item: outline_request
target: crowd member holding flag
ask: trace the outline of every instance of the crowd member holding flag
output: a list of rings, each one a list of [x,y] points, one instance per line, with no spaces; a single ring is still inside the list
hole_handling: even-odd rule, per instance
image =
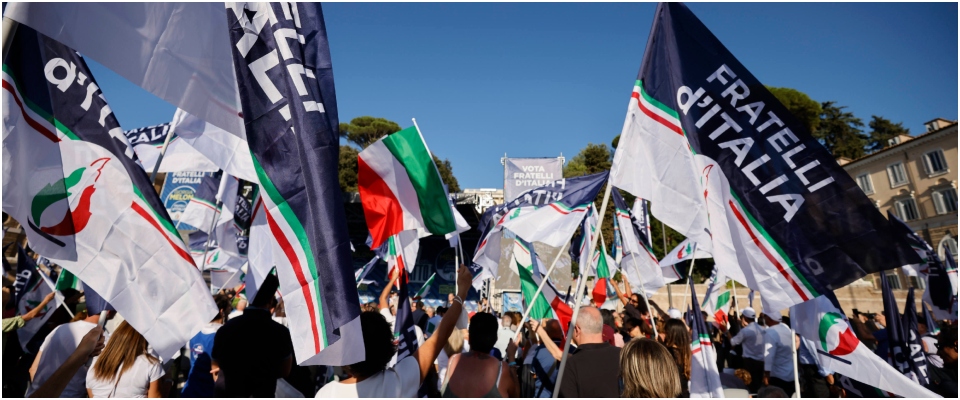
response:
[[[45,312],[47,304],[49,304],[54,299],[56,292],[50,292],[41,301],[27,313],[9,318],[4,318],[2,322],[3,341],[2,345],[5,350],[7,334],[15,331],[25,326],[26,323],[40,315],[42,311]],[[4,290],[4,298],[7,302],[10,300],[5,287]],[[6,301],[3,305],[3,310],[7,309]]]
[[[418,389],[444,347],[464,309],[463,298],[467,296],[473,278],[466,266],[461,265],[457,277],[458,291],[435,331],[411,356],[399,360],[395,366],[387,369],[387,364],[396,352],[393,331],[380,313],[366,312],[361,314],[362,339],[365,351],[364,361],[342,367],[350,377],[337,382],[331,382],[322,387],[315,397],[320,398],[402,397],[410,398],[416,397]]]
[[[930,381],[929,389],[945,398],[956,398],[958,394],[958,356],[957,325],[953,324],[942,328],[938,337],[937,346],[937,353],[943,361],[943,368],[934,367],[930,368]]]
[[[740,318],[740,323],[743,328],[730,340],[733,346],[742,345],[742,358],[743,366],[749,373],[751,377],[751,382],[748,386],[750,393],[756,393],[759,389],[762,382],[764,367],[764,348],[763,329],[756,322],[756,311],[751,307],[747,307],[742,310],[742,314]]]
[[[25,395],[29,397],[37,390],[56,372],[59,367],[67,361],[78,347],[87,333],[101,325],[101,318],[111,319],[115,315],[115,311],[108,311],[104,317],[97,310],[91,308],[89,316],[84,319],[61,325],[48,334],[40,348],[29,371],[30,377],[30,384]],[[79,369],[71,379],[69,384],[64,388],[61,397],[84,397],[86,393],[86,387],[85,383],[88,369],[86,365]],[[105,331],[106,341],[109,342],[109,336]]]
[[[778,387],[785,391],[789,397],[795,393],[793,352],[795,344],[794,335],[787,326],[782,323],[782,317],[779,311],[765,311],[762,315],[767,328],[764,332],[764,373],[763,380],[764,386],[770,385]]]

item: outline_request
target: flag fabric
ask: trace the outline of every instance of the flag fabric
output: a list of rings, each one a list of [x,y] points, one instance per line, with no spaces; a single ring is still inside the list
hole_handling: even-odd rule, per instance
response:
[[[902,324],[904,332],[905,348],[908,352],[905,356],[909,358],[909,362],[913,375],[922,386],[926,386],[930,384],[929,368],[920,335],[919,330],[919,317],[916,308],[914,291],[914,287],[910,287],[908,293],[905,304],[902,319]]]
[[[18,271],[16,284],[23,284],[16,287],[18,291],[16,306],[18,314],[22,315],[31,311],[39,305],[48,294],[55,291],[53,284],[50,279],[37,269],[33,259],[20,249],[18,259]],[[60,296],[56,296],[54,300],[48,303],[40,313],[32,319],[26,322],[17,332],[19,342],[24,351],[28,351],[27,346],[31,340],[44,325],[54,312],[62,303]]]
[[[397,349],[396,360],[398,361],[411,355],[418,347],[418,342],[412,316],[410,304],[408,282],[409,280],[407,272],[401,272],[401,276],[397,281],[399,285],[398,296],[398,302],[396,306],[396,320],[394,326],[394,335],[397,341]]]
[[[832,292],[826,292],[825,294],[791,308],[790,312],[792,324],[796,333],[811,344],[810,348],[816,350],[816,357],[822,367],[864,384],[863,385],[843,384],[846,389],[857,397],[888,397],[874,388],[906,397],[938,397],[898,371],[860,342],[856,336]],[[887,319],[888,328],[896,321]]]
[[[922,311],[925,324],[927,328],[927,334],[933,336],[939,334],[940,330],[940,326],[938,322],[933,318],[932,314],[925,303],[921,302]]]
[[[666,284],[667,283],[686,278],[686,271],[678,269],[677,264],[683,261],[695,259],[711,258],[713,256],[708,252],[700,248],[699,243],[694,242],[688,238],[675,247],[674,249],[664,255],[663,259],[660,260],[659,265]]]
[[[369,273],[380,259],[381,256],[375,255],[371,260],[362,267],[355,271],[355,279],[358,284],[362,282]]]
[[[454,214],[456,228],[453,232],[445,234],[445,237],[448,241],[451,248],[456,248],[459,243],[459,235],[464,232],[469,231],[471,227],[461,213],[457,210],[448,196],[448,201],[450,201],[451,212]]]
[[[364,214],[374,247],[378,246],[389,237],[405,230],[423,228],[433,234],[445,234],[455,231],[457,227],[441,177],[423,138],[416,127],[410,127],[382,138],[359,153],[357,178],[359,192],[364,210]]]
[[[656,13],[611,170],[611,183],[653,203],[653,214],[712,254],[723,274],[760,292],[765,309],[782,309],[813,298],[826,290],[842,287],[866,275],[920,262],[917,256],[902,239],[893,234],[888,222],[832,156],[682,3],[660,3]]]
[[[649,202],[641,198],[637,198],[634,203],[632,211],[635,218],[635,224],[646,247],[653,249],[652,248],[651,220],[649,210]]]
[[[532,298],[541,283],[545,278],[549,283],[549,278],[544,275],[545,270],[532,244],[517,235],[514,237],[513,256],[513,261],[521,280],[521,290],[526,306],[530,309],[528,315],[530,319],[541,320],[545,318],[554,318],[559,321],[565,332],[572,317],[572,310],[563,297],[561,297],[553,286],[545,284],[537,298]]]
[[[931,266],[927,278],[927,289],[924,295],[924,300],[929,302],[933,308],[932,310],[937,319],[951,320],[956,321],[958,316],[957,265],[951,250],[944,242],[942,248],[944,253],[943,262]]]
[[[607,181],[608,171],[576,178],[562,179],[560,183],[526,191],[508,204],[509,212],[504,215],[501,225],[529,242],[541,242],[552,247],[561,247],[568,242],[584,216],[588,208],[592,204],[603,185]]]
[[[419,251],[419,242],[421,233],[416,230],[407,230],[390,237],[387,242],[387,253],[385,257],[388,267],[388,273],[395,268],[401,268],[407,273],[412,273],[415,267]]]
[[[265,278],[275,267],[273,248],[274,239],[267,220],[265,206],[262,196],[257,198],[254,207],[253,215],[250,226],[249,239],[249,247],[247,256],[248,270],[245,279],[248,298],[252,299]]]
[[[221,210],[218,200],[218,195],[221,185],[228,183],[231,178],[229,175],[220,172],[203,177],[194,195],[184,209],[177,224],[184,224],[195,227],[200,231],[207,233],[218,214]]]
[[[594,252],[592,260],[592,273],[596,278],[595,284],[592,293],[592,295],[595,305],[599,308],[611,298],[616,298],[616,293],[612,286],[612,278],[616,271],[617,263],[607,252],[601,236],[601,244],[598,249]]]
[[[211,286],[210,291],[215,294],[222,289],[232,289],[243,283],[242,276],[243,275],[242,270],[237,268],[221,267],[222,268],[211,269],[210,272]]]
[[[622,237],[618,220],[618,218],[613,218],[613,241],[610,254],[618,266],[623,257],[623,250]]]
[[[203,172],[214,172],[220,169],[206,157],[188,144],[183,141],[178,135],[173,134],[163,155],[158,171],[163,173],[192,171]],[[124,134],[136,153],[145,171],[152,174],[163,149],[164,143],[171,128],[169,123],[162,124],[125,131]]]
[[[912,381],[918,383],[927,376],[925,373],[918,374],[919,371],[916,364],[916,361],[910,358],[911,351],[909,345],[907,332],[897,305],[896,299],[886,279],[882,277],[881,281],[882,297],[884,309],[883,311],[886,321],[886,327],[888,347],[888,353],[886,357],[888,364],[892,366],[898,371]]]
[[[141,333],[161,356],[173,354],[216,314],[216,308],[191,257],[105,99],[84,60],[77,52],[38,33],[27,26],[20,25],[10,48],[17,57],[4,60],[3,71],[4,158],[3,209],[23,224],[34,249],[74,274],[113,304],[132,326]]]
[[[62,291],[67,289],[71,289],[81,291],[83,290],[82,285],[80,280],[68,270],[64,268],[62,268],[57,278],[55,285],[55,291]]]
[[[581,223],[579,238],[570,246],[570,252],[571,260],[577,258],[581,277],[586,277],[593,273],[597,259],[593,258],[589,251],[589,247],[592,242],[594,237],[598,234],[598,218],[593,203],[590,203],[587,208],[586,215]]]
[[[274,255],[297,360],[300,365],[348,365],[364,360],[359,301],[354,279],[346,221],[338,178],[339,134],[329,123],[335,118],[324,105],[335,103],[335,94],[324,90],[324,84],[317,81],[332,70],[321,6],[317,4],[228,3],[226,15],[230,46],[246,133],[265,208],[265,215],[274,240]]]
[[[422,298],[424,294],[428,292],[430,287],[432,286],[436,276],[436,271],[426,280],[418,291],[414,294],[413,298],[417,299]]]
[[[85,283],[82,283],[82,287],[88,315],[95,315],[99,314],[103,311],[116,311],[116,308],[112,305],[91,287]]]
[[[719,269],[714,267],[712,274],[708,279],[708,288],[701,306],[704,311],[713,316],[715,321],[723,327],[728,326],[728,316],[727,312],[731,304],[731,290],[727,289],[727,283],[730,281],[725,277],[719,274]]]
[[[221,201],[223,205],[215,228],[216,240],[222,250],[235,257],[246,258],[248,254],[250,229],[252,221],[254,207],[259,197],[259,186],[252,182],[240,179],[231,179],[226,191],[222,194]]]
[[[689,389],[691,398],[723,398],[723,390],[717,365],[715,349],[712,344],[707,325],[702,316],[701,309],[697,300],[694,282],[690,279],[691,304],[692,308],[688,311],[692,338],[691,347],[692,359]]]
[[[170,124],[175,131],[175,137],[181,141],[194,152],[201,155],[210,163],[230,175],[252,182],[257,182],[257,177],[248,143],[245,135],[234,134],[178,108],[174,115]]]
[[[506,227],[528,242],[539,241],[552,247],[562,247],[574,232],[595,199],[606,178],[607,172],[595,174],[567,179],[563,179],[536,189],[528,190],[510,202],[488,208],[481,217],[478,229],[482,230],[481,239],[474,254],[471,271],[474,275],[473,286],[479,290],[485,279],[498,277],[499,262],[503,255],[509,256],[513,244],[500,245],[510,241],[500,241],[503,237],[502,230]],[[528,222],[506,225],[519,218]],[[571,255],[575,252],[576,244],[570,247]],[[544,218],[533,217],[536,213]],[[518,228],[521,232],[513,231]]]
[[[16,274],[14,284],[14,293],[13,304],[20,304],[22,298],[29,288],[31,288],[35,285],[35,281],[39,280],[37,265],[34,259],[27,254],[25,249],[15,242],[17,249],[18,258]],[[6,257],[4,256],[4,260],[6,263]]]
[[[633,287],[641,287],[648,296],[654,293],[666,284],[662,271],[650,245],[649,237],[644,233],[646,224],[640,220],[636,214],[628,208],[626,202],[621,195],[618,189],[614,188],[611,192],[615,208],[615,219],[620,227],[619,233],[622,237],[623,258],[619,263],[622,272]],[[634,210],[638,210],[637,205],[641,205],[640,212],[642,212],[643,199],[637,199],[634,206]]]

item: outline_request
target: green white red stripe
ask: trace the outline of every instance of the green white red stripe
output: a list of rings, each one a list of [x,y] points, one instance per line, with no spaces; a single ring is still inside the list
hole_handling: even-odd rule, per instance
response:
[[[362,151],[358,158],[358,185],[365,216],[372,240],[372,247],[379,247],[387,238],[405,230],[422,228],[434,234],[446,234],[456,229],[456,223],[447,199],[447,194],[432,156],[417,129],[411,127],[384,137]]]

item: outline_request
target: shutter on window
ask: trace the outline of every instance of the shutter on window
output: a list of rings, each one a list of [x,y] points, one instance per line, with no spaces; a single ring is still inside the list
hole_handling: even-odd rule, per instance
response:
[[[943,214],[947,211],[944,202],[943,193],[938,191],[934,191],[932,195],[933,200],[936,212],[938,215]]]

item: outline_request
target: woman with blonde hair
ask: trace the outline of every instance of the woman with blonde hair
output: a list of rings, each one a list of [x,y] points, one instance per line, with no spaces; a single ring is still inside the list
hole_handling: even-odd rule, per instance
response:
[[[87,391],[90,397],[105,398],[110,397],[133,398],[152,397],[164,397],[161,388],[161,378],[166,374],[158,358],[152,354],[144,337],[124,320],[111,335],[103,350],[87,373],[86,382]]]
[[[678,397],[681,392],[681,385],[675,364],[668,350],[662,345],[651,339],[641,338],[628,341],[621,350],[620,363],[621,378],[623,386],[622,398],[671,398]]]

